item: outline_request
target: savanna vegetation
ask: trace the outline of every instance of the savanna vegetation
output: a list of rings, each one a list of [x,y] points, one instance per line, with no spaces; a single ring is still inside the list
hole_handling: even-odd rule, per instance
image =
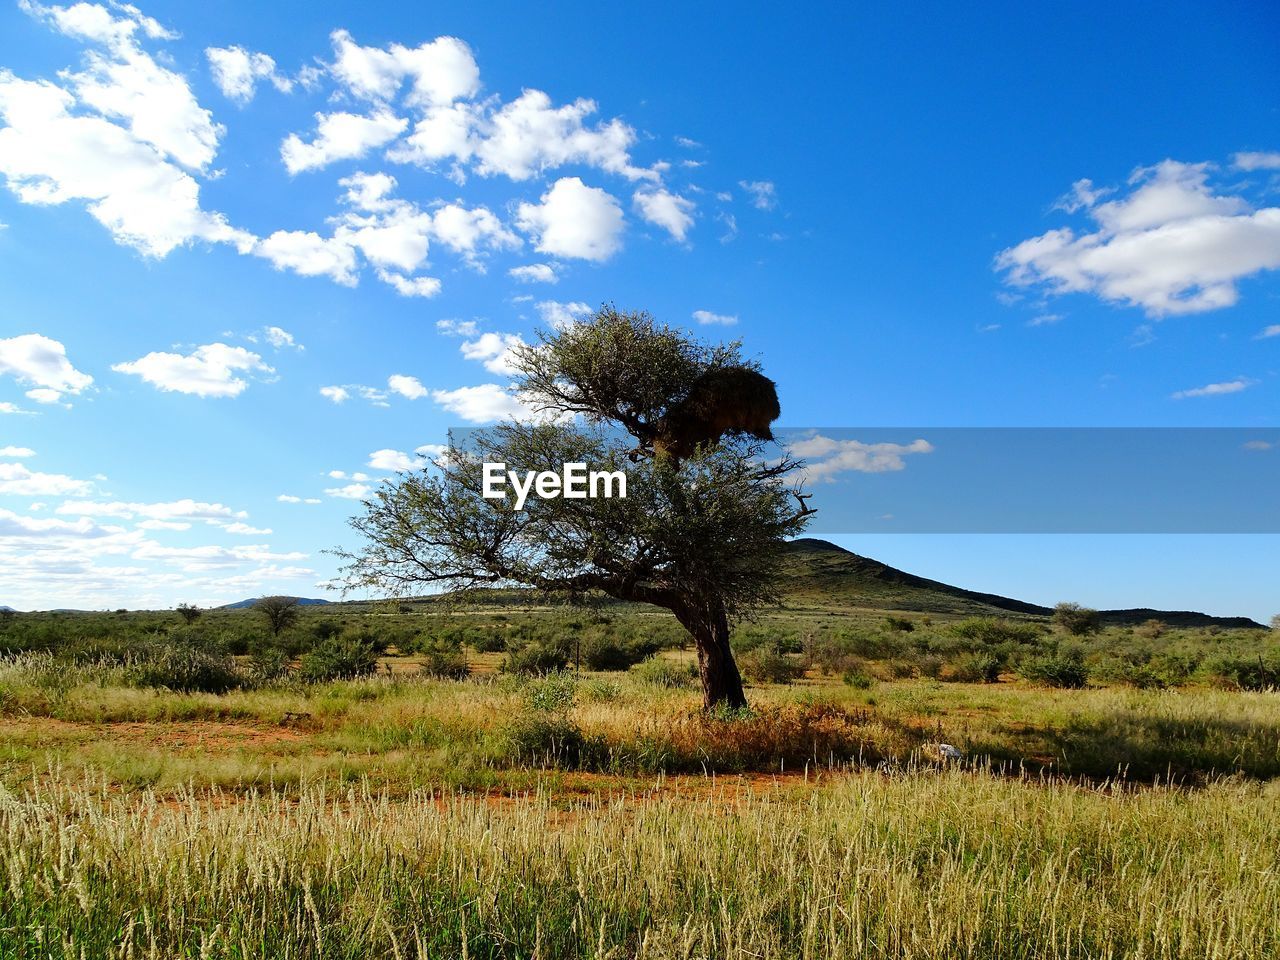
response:
[[[422,957],[915,956],[939,957],[1264,956],[1277,954],[1280,712],[1273,676],[1280,657],[1275,631],[1168,628],[1152,623],[1075,634],[1050,619],[980,617],[857,610],[776,610],[732,633],[754,709],[704,711],[688,634],[670,616],[627,605],[517,607],[497,600],[458,610],[434,603],[300,608],[279,633],[261,612],[17,614],[0,621],[0,885],[0,956]],[[956,745],[964,759],[944,761],[936,744]]]

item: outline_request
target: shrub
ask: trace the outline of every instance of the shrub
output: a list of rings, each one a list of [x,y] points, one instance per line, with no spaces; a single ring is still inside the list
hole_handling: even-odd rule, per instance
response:
[[[1089,680],[1089,673],[1081,653],[1073,652],[1060,652],[1030,659],[1023,664],[1020,673],[1027,679],[1058,688],[1083,688]]]
[[[256,685],[269,685],[286,679],[292,671],[289,657],[285,651],[277,647],[264,647],[253,654],[250,658],[248,671],[251,681]]]
[[[231,658],[221,653],[183,642],[157,642],[141,648],[126,660],[125,681],[134,686],[164,688],[182,692],[225,693],[242,685],[245,680]]]
[[[1219,685],[1241,690],[1256,691],[1280,689],[1280,659],[1272,658],[1269,662],[1260,655],[1251,657],[1238,655],[1220,657],[1210,664],[1209,671]]]
[[[959,682],[973,682],[996,683],[1004,666],[1004,658],[993,653],[976,653],[960,658],[952,664],[948,673],[948,679]]]
[[[543,641],[537,640],[524,642],[514,649],[509,648],[502,667],[503,672],[526,675],[535,675],[564,670],[570,663],[570,652],[568,642],[561,638]]]
[[[370,643],[344,635],[330,637],[317,643],[312,650],[302,656],[300,662],[300,672],[303,679],[312,682],[324,682],[362,677],[374,673],[377,667],[377,655]]]
[[[1055,624],[1067,633],[1074,636],[1084,636],[1099,632],[1101,628],[1098,611],[1072,602],[1061,602],[1055,606],[1053,618]]]
[[[1162,621],[1153,618],[1145,621],[1133,630],[1134,634],[1145,639],[1157,639],[1167,631],[1167,627]]]
[[[471,668],[465,654],[460,647],[436,640],[417,644],[417,650],[423,657],[421,669],[424,674],[441,679],[461,680],[470,676]]]
[[[680,689],[692,687],[698,679],[697,671],[693,664],[655,655],[631,668],[630,675],[636,677],[640,682],[666,689]]]
[[[553,712],[565,713],[573,707],[577,691],[577,682],[574,676],[565,670],[549,673],[540,678],[529,683],[525,691],[525,697],[529,707],[535,710],[548,713]]]
[[[478,652],[482,653],[503,652],[506,648],[506,639],[503,633],[497,629],[477,627],[473,627],[465,631],[465,642]]]
[[[581,637],[576,652],[582,665],[588,669],[600,671],[625,671],[657,652],[658,643],[642,638],[623,638],[616,635],[593,629]]]
[[[757,647],[742,655],[739,659],[740,668],[746,677],[756,682],[788,684],[800,678],[805,671],[802,664],[770,645]]]
[[[949,629],[954,636],[975,643],[986,645],[1015,644],[1031,644],[1037,642],[1041,635],[1041,629],[1032,623],[1006,620],[992,617],[972,617],[951,625]]]
[[[885,617],[885,624],[887,629],[902,632],[911,632],[915,630],[915,623],[909,619],[890,615]]]
[[[842,678],[844,683],[854,689],[861,690],[866,690],[870,689],[874,686],[876,681],[866,673],[855,669],[849,669],[844,672]]]

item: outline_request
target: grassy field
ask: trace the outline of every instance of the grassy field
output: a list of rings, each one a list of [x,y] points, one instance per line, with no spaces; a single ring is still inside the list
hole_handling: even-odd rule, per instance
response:
[[[1037,621],[895,616],[879,611],[783,611],[741,630],[734,641],[753,674],[750,713],[704,716],[690,676],[691,654],[664,620],[639,614],[494,608],[461,612],[309,611],[289,633],[267,638],[251,613],[214,613],[187,627],[171,614],[14,617],[0,629],[0,836],[0,957],[879,957],[1280,957],[1280,697],[1264,684],[1277,651],[1274,632],[1119,628],[1068,641]],[[563,654],[631,669],[517,671]],[[353,662],[365,676],[324,680],[315,664],[342,672]],[[962,761],[942,761],[937,744],[958,746]],[[991,668],[971,682],[975,657]]]

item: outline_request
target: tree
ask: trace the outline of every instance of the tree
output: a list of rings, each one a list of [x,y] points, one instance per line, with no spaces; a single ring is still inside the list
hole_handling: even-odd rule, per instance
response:
[[[1055,607],[1053,619],[1055,624],[1068,633],[1075,636],[1083,636],[1099,632],[1101,626],[1098,611],[1073,602],[1060,602]]]
[[[202,616],[204,611],[197,606],[184,603],[180,603],[176,608],[176,612],[180,615],[186,624],[191,625]]]
[[[299,615],[298,598],[283,596],[269,596],[259,599],[254,605],[254,609],[258,610],[266,620],[273,637],[277,637],[296,622]]]
[[[450,589],[518,585],[580,597],[594,593],[669,609],[695,641],[705,706],[746,706],[741,677],[729,644],[730,623],[777,599],[776,581],[788,538],[802,531],[812,510],[785,478],[800,463],[787,457],[766,459],[766,442],[741,432],[697,449],[686,459],[654,456],[651,446],[659,420],[708,370],[743,365],[738,344],[707,345],[658,323],[645,313],[622,313],[606,306],[582,324],[540,333],[537,344],[516,351],[517,392],[533,415],[454,439],[439,469],[427,468],[383,484],[350,524],[364,542],[356,552],[342,551],[346,586],[396,594],[431,587]],[[513,498],[485,499],[482,463],[505,463],[508,470],[558,471],[569,462],[586,463],[591,470],[626,471],[627,497],[570,499],[531,497],[516,511]]]

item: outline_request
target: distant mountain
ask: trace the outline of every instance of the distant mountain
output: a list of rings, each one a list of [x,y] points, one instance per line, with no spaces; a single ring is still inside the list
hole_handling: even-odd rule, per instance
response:
[[[792,540],[782,588],[786,605],[837,608],[861,607],[882,610],[976,616],[1001,616],[1050,617],[1052,608],[991,594],[972,591],[913,575],[814,537]],[[1164,611],[1145,608],[1099,611],[1104,624],[1133,625],[1155,618],[1170,626],[1262,629],[1263,625],[1245,617],[1216,617],[1192,611]]]
[[[242,609],[251,608],[257,604],[261,598],[255,597],[224,605],[217,608],[226,610],[233,609]],[[305,598],[296,598],[299,606],[329,605],[333,602],[325,599]]]

